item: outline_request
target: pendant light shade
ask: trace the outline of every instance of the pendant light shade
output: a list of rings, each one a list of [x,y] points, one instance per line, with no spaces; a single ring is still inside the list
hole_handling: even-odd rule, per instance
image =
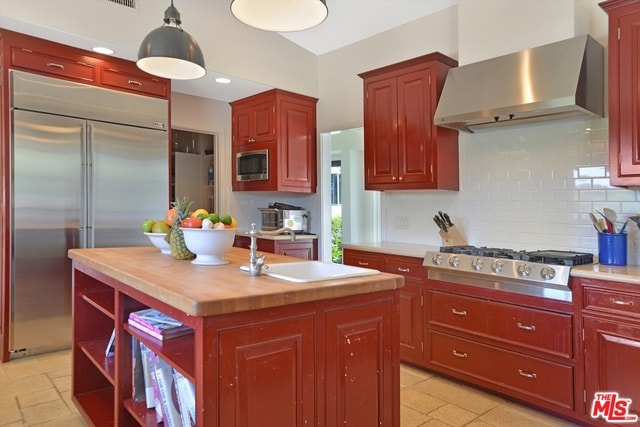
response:
[[[204,58],[202,52],[195,39],[180,27],[181,22],[180,14],[173,4],[173,0],[170,6],[165,10],[164,25],[152,31],[144,38],[139,49],[137,66],[145,72],[164,78],[183,80],[202,78],[206,73]]]
[[[325,0],[233,0],[231,4],[231,12],[238,20],[250,26],[267,31],[286,32],[304,30],[318,25],[324,21],[328,15],[328,10]]]

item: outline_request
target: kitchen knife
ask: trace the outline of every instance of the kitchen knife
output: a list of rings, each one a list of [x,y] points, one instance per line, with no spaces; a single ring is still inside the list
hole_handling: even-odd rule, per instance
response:
[[[433,218],[435,222],[442,231],[447,232],[447,228],[446,223],[437,215]]]
[[[443,216],[445,220],[447,225],[450,227],[452,227],[454,225],[451,220],[449,215],[447,213],[443,213]]]

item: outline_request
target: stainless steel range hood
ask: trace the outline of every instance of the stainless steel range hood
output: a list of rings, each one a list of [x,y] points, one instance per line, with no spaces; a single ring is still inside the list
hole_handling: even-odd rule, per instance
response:
[[[496,127],[569,118],[585,118],[602,116],[604,108],[604,48],[589,36],[585,35],[566,40],[451,69],[448,73],[434,119],[436,125],[469,132]]]

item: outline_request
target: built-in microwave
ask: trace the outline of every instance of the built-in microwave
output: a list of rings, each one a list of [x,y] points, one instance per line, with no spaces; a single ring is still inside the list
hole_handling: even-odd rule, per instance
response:
[[[266,149],[241,152],[236,153],[236,181],[240,182],[269,180],[269,150]]]

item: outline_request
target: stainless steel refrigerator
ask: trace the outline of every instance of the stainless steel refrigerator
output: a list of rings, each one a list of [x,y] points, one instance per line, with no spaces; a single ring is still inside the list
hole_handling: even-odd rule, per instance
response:
[[[68,249],[74,248],[150,245],[139,226],[144,218],[161,219],[169,205],[168,101],[109,90],[11,70],[11,169],[11,264],[9,344],[10,358],[71,347],[71,263],[67,256]]]

